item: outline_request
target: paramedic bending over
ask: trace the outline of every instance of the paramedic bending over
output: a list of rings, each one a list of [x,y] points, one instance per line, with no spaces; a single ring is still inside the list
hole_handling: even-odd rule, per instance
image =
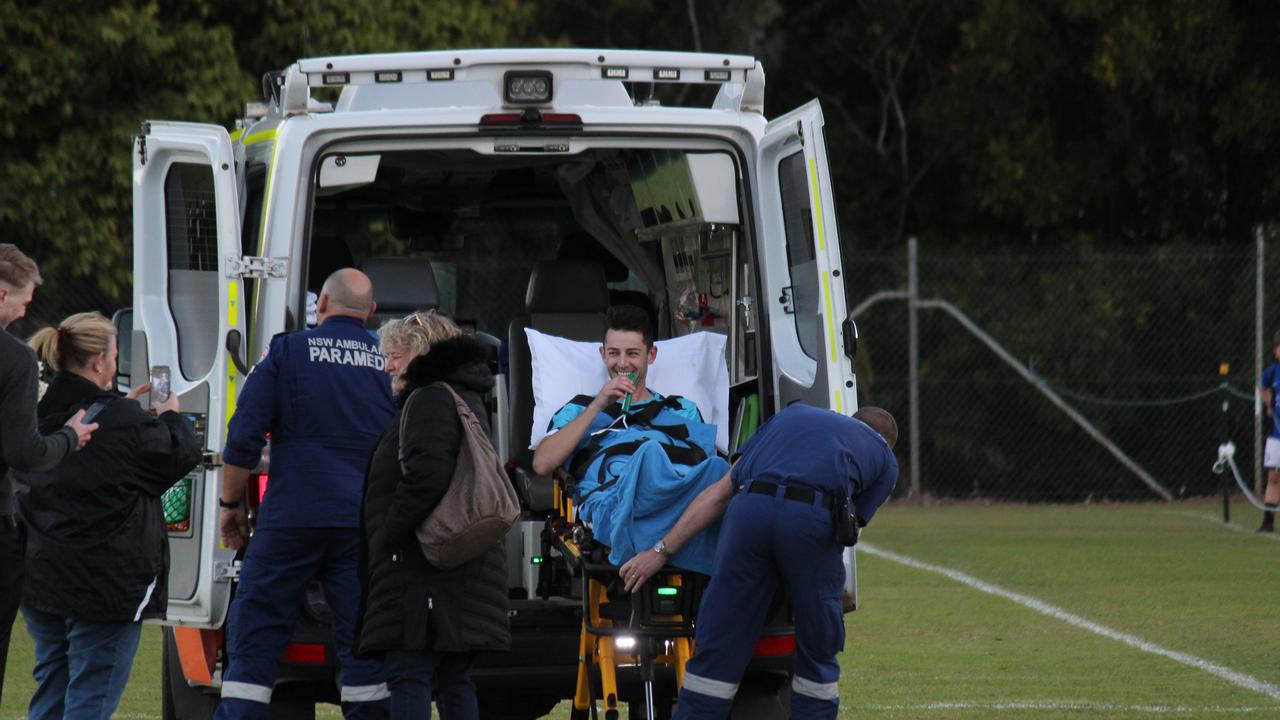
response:
[[[687,664],[675,719],[727,717],[745,666],[750,659],[778,582],[786,583],[795,612],[797,651],[791,699],[791,717],[835,718],[839,705],[839,666],[835,658],[845,642],[841,596],[844,580],[843,547],[836,539],[831,507],[835,499],[849,497],[861,527],[892,492],[899,470],[891,449],[898,434],[893,416],[880,408],[862,408],[851,418],[823,409],[794,404],[774,416],[749,440],[729,474],[700,494],[663,539],[672,552],[723,514],[724,518],[710,581],[699,610],[694,657]],[[636,556],[619,569],[627,590],[634,591],[666,563],[663,554],[647,552]]]

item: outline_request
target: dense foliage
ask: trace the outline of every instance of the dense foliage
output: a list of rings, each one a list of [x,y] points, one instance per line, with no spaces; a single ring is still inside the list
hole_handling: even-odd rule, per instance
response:
[[[50,269],[93,278],[110,295],[121,299],[127,286],[130,220],[128,144],[140,121],[151,117],[228,122],[258,93],[261,73],[308,55],[433,48],[561,44],[741,52],[762,58],[768,73],[768,113],[777,114],[815,96],[824,102],[843,227],[866,247],[896,247],[907,234],[946,244],[1246,242],[1253,224],[1274,218],[1280,199],[1280,181],[1268,171],[1279,150],[1280,72],[1274,35],[1280,28],[1280,8],[1268,2],[1073,0],[1065,3],[977,0],[934,3],[917,0],[776,0],[659,2],[631,0],[462,3],[451,0],[268,2],[243,4],[203,2],[0,3],[0,93],[0,234],[40,251]]]

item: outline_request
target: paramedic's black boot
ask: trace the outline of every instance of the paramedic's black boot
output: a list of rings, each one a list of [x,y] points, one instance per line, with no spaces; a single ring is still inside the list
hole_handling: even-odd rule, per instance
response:
[[[1262,533],[1265,532],[1269,533],[1274,531],[1274,523],[1275,509],[1270,509],[1264,512],[1262,523],[1256,532]],[[1268,504],[1267,508],[1275,508],[1275,506]]]

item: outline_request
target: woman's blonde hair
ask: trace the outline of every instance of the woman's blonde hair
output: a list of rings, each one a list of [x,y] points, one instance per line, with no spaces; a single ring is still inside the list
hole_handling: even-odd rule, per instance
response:
[[[98,312],[84,312],[70,315],[55,327],[47,326],[36,332],[28,342],[45,366],[55,371],[77,371],[86,367],[97,354],[107,352],[115,340],[116,330],[113,324]]]
[[[432,311],[414,313],[402,319],[388,321],[381,326],[378,331],[380,346],[384,353],[392,347],[402,348],[413,358],[424,354],[438,342],[460,335],[461,331],[448,317]]]

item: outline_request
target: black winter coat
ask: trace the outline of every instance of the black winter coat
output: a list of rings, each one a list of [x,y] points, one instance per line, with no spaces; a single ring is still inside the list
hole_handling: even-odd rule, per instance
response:
[[[79,375],[61,372],[51,383],[37,408],[41,433],[52,433],[77,411],[103,398],[110,402],[95,420],[99,426],[87,444],[49,471],[14,474],[30,491],[19,497],[19,509],[28,530],[23,604],[42,612],[100,622],[131,622],[139,619],[163,617],[167,599],[168,541],[160,495],[199,463],[203,452],[191,422],[171,411],[154,418],[135,401],[101,389]]]
[[[364,594],[356,651],[364,655],[393,649],[430,650],[437,652],[502,651],[510,648],[505,551],[500,542],[480,556],[450,571],[430,566],[416,542],[415,529],[434,510],[450,485],[463,434],[452,396],[442,388],[426,388],[413,397],[405,423],[405,437],[399,433],[406,401],[415,390],[437,381],[446,381],[471,407],[487,431],[488,423],[482,397],[495,384],[487,363],[487,348],[472,337],[460,336],[436,343],[428,353],[413,360],[405,371],[406,386],[397,399],[398,411],[374,451],[366,478],[362,516],[363,554],[361,566]],[[404,472],[400,460],[402,445],[405,453]]]

